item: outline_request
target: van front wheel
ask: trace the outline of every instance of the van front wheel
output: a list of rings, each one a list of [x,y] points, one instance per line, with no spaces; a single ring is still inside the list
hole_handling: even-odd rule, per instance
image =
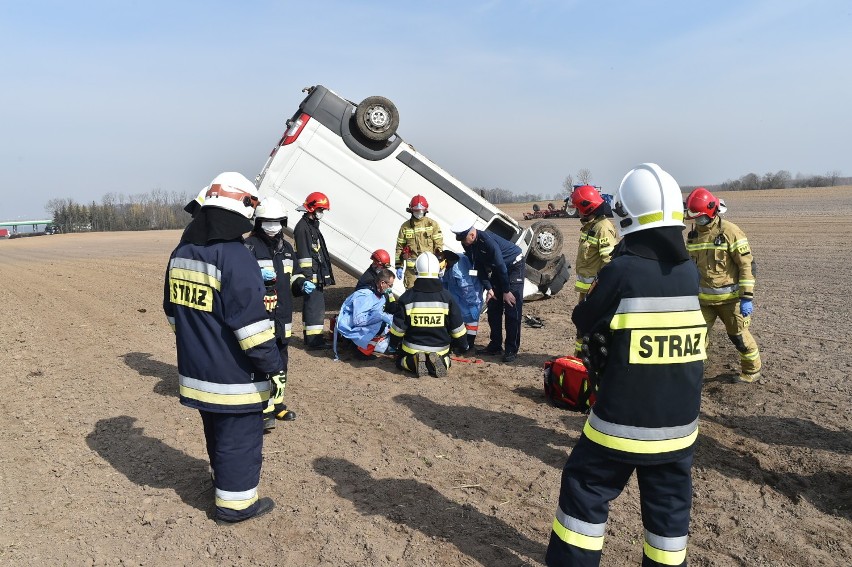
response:
[[[561,232],[553,223],[545,221],[539,221],[532,224],[533,233],[532,242],[529,249],[529,253],[536,258],[543,260],[550,260],[557,257],[561,254],[563,245],[563,236]]]
[[[365,99],[356,107],[355,120],[359,132],[368,139],[378,141],[385,141],[395,134],[399,124],[399,113],[396,107],[389,99],[379,96],[372,96]]]

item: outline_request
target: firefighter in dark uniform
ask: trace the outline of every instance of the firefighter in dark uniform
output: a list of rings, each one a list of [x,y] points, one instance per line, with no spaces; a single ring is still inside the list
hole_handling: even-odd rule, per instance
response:
[[[239,173],[225,172],[212,181],[203,204],[170,257],[165,278],[163,308],[176,337],[180,403],[200,411],[215,488],[215,517],[220,524],[238,522],[264,514],[275,506],[271,498],[257,498],[262,458],[263,422],[262,410],[283,385],[283,364],[275,341],[274,326],[264,308],[264,285],[255,259],[244,245],[242,235],[252,229],[251,218],[258,203],[257,190],[251,182]]]
[[[706,328],[698,300],[698,273],[686,250],[682,237],[683,221],[682,196],[675,180],[655,164],[644,163],[631,170],[624,178],[616,196],[616,221],[623,238],[609,264],[603,267],[583,302],[574,309],[572,319],[584,337],[584,362],[600,388],[580,438],[564,466],[558,506],[546,555],[547,566],[599,566],[610,502],[620,494],[635,469],[637,475],[644,529],[643,566],[685,565],[692,492],[691,473],[694,445],[698,432]]]
[[[494,355],[503,354],[502,361],[511,363],[516,359],[520,343],[525,274],[525,260],[521,249],[516,245],[495,234],[473,228],[474,218],[457,221],[450,229],[455,233],[457,241],[461,241],[466,254],[470,257],[479,279],[486,290],[487,318],[490,329],[490,340],[487,346],[477,350],[477,354]],[[503,325],[504,313],[506,330],[505,339],[505,351],[503,347]]]
[[[371,264],[360,277],[356,284],[355,291],[366,288],[377,291],[376,284],[378,275],[385,269],[392,269],[389,253],[383,249],[377,249],[370,255]]]
[[[299,273],[293,274],[295,254],[292,247],[283,237],[283,229],[287,224],[287,211],[283,204],[273,197],[265,197],[260,203],[256,210],[254,230],[245,241],[245,245],[257,260],[266,290],[264,301],[267,313],[274,323],[276,342],[283,362],[285,375],[288,371],[288,346],[292,331],[293,296],[309,295],[315,287]],[[271,399],[264,411],[264,425],[267,430],[274,428],[277,419],[288,421],[296,419],[296,413],[283,404],[283,394],[281,399]]]
[[[326,195],[320,192],[313,192],[307,196],[303,205],[296,209],[305,213],[295,226],[293,235],[297,260],[297,266],[294,272],[302,275],[315,286],[314,291],[305,297],[303,303],[303,336],[306,347],[311,350],[331,348],[324,338],[324,324],[325,310],[324,289],[335,284],[330,256],[319,227],[320,221],[325,212],[330,209],[330,203]]]
[[[418,377],[429,375],[437,377],[445,377],[451,364],[449,353],[451,345],[460,352],[467,351],[466,329],[460,310],[449,291],[445,289],[439,276],[441,263],[432,252],[424,252],[418,256],[415,262],[416,278],[412,286],[398,300],[399,309],[394,316],[390,331],[390,346],[397,351],[396,365],[401,369],[413,372]]]

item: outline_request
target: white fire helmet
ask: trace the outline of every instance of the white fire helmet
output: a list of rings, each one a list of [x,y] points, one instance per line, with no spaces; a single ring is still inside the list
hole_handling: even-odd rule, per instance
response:
[[[437,279],[441,270],[439,261],[433,253],[429,252],[424,252],[418,256],[415,262],[415,268],[418,278],[428,278]]]
[[[279,200],[270,196],[262,199],[256,210],[256,219],[266,221],[283,221],[287,219],[288,213],[283,203]]]
[[[619,221],[617,225],[621,236],[647,229],[666,226],[683,226],[683,202],[680,187],[672,176],[653,163],[643,163],[630,170],[623,178],[615,197],[614,213]]]
[[[232,211],[238,213],[248,219],[252,218],[259,201],[258,192],[254,184],[241,174],[236,172],[224,172],[215,177],[208,190],[202,208],[215,207]]]

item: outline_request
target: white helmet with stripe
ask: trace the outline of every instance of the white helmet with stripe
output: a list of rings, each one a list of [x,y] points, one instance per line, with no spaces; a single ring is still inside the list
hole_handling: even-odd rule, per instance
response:
[[[680,187],[672,176],[653,163],[644,163],[635,167],[625,175],[615,197],[614,212],[620,220],[617,224],[621,236],[647,229],[666,226],[683,226],[683,202]]]
[[[248,219],[252,219],[259,201],[258,192],[254,184],[241,174],[236,172],[227,172],[219,174],[211,183],[201,208],[214,207],[222,208],[238,213]]]
[[[439,278],[440,270],[441,270],[440,263],[436,256],[430,252],[424,252],[418,256],[415,262],[415,268],[418,278],[430,278],[435,279]]]

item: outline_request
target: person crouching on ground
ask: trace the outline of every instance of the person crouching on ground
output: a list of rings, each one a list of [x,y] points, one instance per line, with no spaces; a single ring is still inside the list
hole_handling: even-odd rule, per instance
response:
[[[342,336],[356,344],[356,358],[363,360],[376,359],[374,352],[384,353],[389,351],[388,332],[393,319],[392,315],[384,310],[395,279],[395,273],[389,269],[381,269],[374,277],[373,287],[358,289],[345,299],[337,319],[336,330]]]
[[[483,303],[483,296],[484,290],[471,261],[466,255],[459,255],[452,251],[445,249],[444,254],[446,265],[442,278],[443,286],[449,290],[454,299],[459,306],[466,329],[467,347],[473,348],[478,331],[480,315]]]
[[[417,257],[415,264],[417,276],[412,286],[398,299],[399,311],[395,314],[391,328],[391,346],[398,350],[396,363],[399,368],[412,372],[418,377],[430,374],[437,377],[445,377],[451,364],[449,354],[451,345],[461,353],[467,350],[466,330],[459,307],[448,290],[444,288],[439,277],[440,266],[438,258],[430,252],[424,252]]]

